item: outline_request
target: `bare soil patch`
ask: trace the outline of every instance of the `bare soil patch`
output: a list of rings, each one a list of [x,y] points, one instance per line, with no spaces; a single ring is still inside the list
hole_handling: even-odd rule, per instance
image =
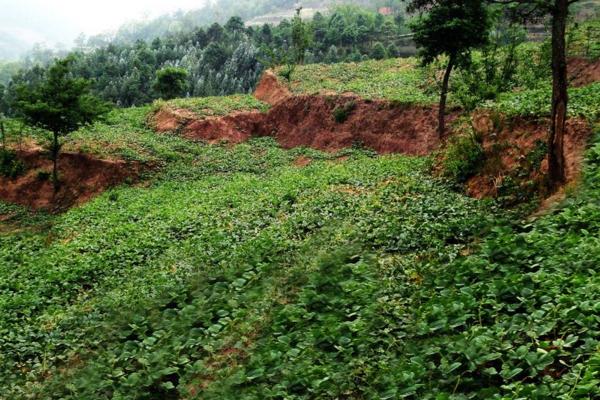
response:
[[[546,149],[540,148],[546,143],[549,127],[549,120],[529,120],[521,118],[503,122],[500,127],[494,127],[490,113],[478,113],[473,116],[473,125],[475,129],[483,138],[483,145],[486,155],[486,161],[480,173],[470,179],[467,183],[467,194],[477,198],[494,197],[498,195],[498,189],[510,175],[514,173],[526,163],[531,161],[533,152]],[[570,119],[567,123],[567,128],[564,145],[564,150],[567,182],[572,182],[578,180],[583,160],[583,156],[587,142],[592,130],[588,123],[581,119]],[[534,169],[527,175],[520,178],[534,182],[543,179],[548,170],[547,157],[542,153],[542,158],[538,169]]]
[[[88,201],[108,188],[122,183],[129,179],[137,179],[141,170],[141,165],[118,160],[107,160],[99,159],[87,154],[65,152],[60,155],[59,162],[59,173],[61,184],[59,191],[55,193],[49,174],[52,169],[52,163],[43,150],[33,148],[16,152],[18,157],[25,165],[25,172],[14,179],[0,177],[0,199],[38,210],[59,211]]]
[[[600,81],[600,59],[594,61],[590,61],[583,58],[571,58],[568,63],[568,73],[570,84],[576,87],[584,86],[595,82]]]

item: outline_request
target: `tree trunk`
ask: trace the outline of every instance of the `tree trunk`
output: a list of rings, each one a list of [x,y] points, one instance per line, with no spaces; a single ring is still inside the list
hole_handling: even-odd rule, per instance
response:
[[[4,121],[0,115],[0,133],[2,137],[1,142],[2,146],[2,150],[6,150],[6,136],[4,124]]]
[[[53,164],[52,181],[53,181],[54,189],[55,193],[59,191],[60,185],[58,173],[58,163],[59,149],[58,134],[54,132],[53,137],[53,142],[51,152],[51,156]]]
[[[445,132],[445,121],[446,105],[449,82],[450,76],[455,63],[455,55],[451,55],[449,59],[447,67],[444,76],[442,84],[439,106],[438,123],[438,134],[440,138],[442,137]]]
[[[548,139],[548,174],[550,190],[555,191],[566,179],[565,175],[564,142],[565,127],[567,116],[567,109],[568,97],[567,88],[568,84],[567,79],[567,69],[565,36],[567,19],[569,10],[568,0],[555,0],[552,15],[552,68],[553,82],[552,99],[551,126]]]

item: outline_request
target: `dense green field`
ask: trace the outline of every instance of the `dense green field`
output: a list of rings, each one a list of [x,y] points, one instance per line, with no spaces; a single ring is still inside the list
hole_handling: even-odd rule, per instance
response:
[[[366,99],[384,99],[406,103],[425,104],[436,103],[437,97],[433,90],[428,90],[428,76],[425,70],[416,68],[418,61],[414,58],[397,58],[379,61],[373,60],[355,63],[317,64],[299,66],[292,75],[292,80],[289,85],[293,92],[299,94],[309,94],[322,93],[337,94],[352,93]]]
[[[526,217],[525,210],[505,210],[492,201],[478,201],[457,193],[455,186],[431,175],[432,159],[394,155],[380,156],[358,147],[331,154],[303,148],[283,151],[272,138],[253,139],[237,146],[200,144],[169,134],[157,134],[148,127],[149,118],[164,102],[149,106],[112,111],[105,120],[73,134],[65,143],[65,150],[136,161],[148,166],[140,181],[111,189],[88,203],[59,215],[36,213],[0,201],[0,399],[437,399],[594,399],[600,397],[600,151],[599,126],[587,152],[584,176],[561,204],[538,217]],[[426,70],[415,69],[415,59],[298,67],[290,87],[297,93],[356,93],[366,98],[425,104],[436,102]],[[547,114],[548,88],[542,85],[530,89],[516,88],[483,105],[512,116],[539,118]],[[217,116],[239,111],[266,111],[268,106],[247,95],[216,98],[178,99],[165,104],[172,109],[187,109],[199,117]],[[571,114],[593,121],[598,119],[600,84],[571,90]],[[41,141],[43,134],[33,132],[33,139]]]
[[[428,399],[499,398],[580,399],[598,396],[600,365],[600,281],[595,267],[600,264],[600,143],[588,151],[588,166],[582,187],[554,212],[532,221],[457,193],[428,173],[429,159],[378,155],[357,148],[330,155],[307,149],[281,150],[271,138],[256,139],[233,147],[204,145],[150,131],[145,123],[150,107],[112,112],[107,121],[77,133],[69,146],[104,155],[123,157],[150,163],[158,168],[138,184],[113,189],[87,204],[61,215],[32,214],[15,206],[0,205],[4,220],[0,234],[0,399],[168,399],[185,398],[222,399],[403,398]],[[310,166],[296,167],[298,157],[311,158]]]
[[[299,66],[292,75],[292,80],[287,84],[294,94],[328,94],[332,95],[353,94],[365,99],[374,99],[387,100],[395,103],[427,105],[438,103],[437,85],[434,78],[439,64],[426,68],[418,68],[418,61],[414,58],[398,58],[379,61],[373,60],[357,63],[317,64]],[[477,107],[492,109],[511,117],[518,116],[532,118],[550,116],[551,88],[548,75],[533,76],[530,64],[518,66],[514,78],[517,85],[514,90],[499,94],[497,99],[479,103]],[[569,93],[570,98],[569,111],[571,116],[581,117],[594,121],[600,117],[600,83],[597,82],[580,88],[570,88]],[[538,51],[536,45],[526,44],[519,48],[518,57],[524,59],[531,57]],[[459,70],[453,80],[454,90],[461,90],[460,82],[463,77]],[[462,107],[452,90],[449,95],[450,105]],[[280,78],[281,82],[286,83],[285,78]]]

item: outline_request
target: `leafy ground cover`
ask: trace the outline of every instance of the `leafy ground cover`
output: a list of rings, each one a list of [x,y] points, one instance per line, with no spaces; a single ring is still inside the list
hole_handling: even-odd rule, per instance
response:
[[[294,93],[301,94],[329,93],[336,94],[352,93],[366,99],[385,99],[404,103],[425,104],[431,104],[437,102],[437,96],[427,89],[427,74],[423,70],[416,68],[418,61],[414,58],[400,58],[402,59],[373,60],[355,63],[317,64],[298,66],[292,75],[292,81],[290,87]]]
[[[268,105],[258,100],[253,95],[233,95],[229,96],[209,97],[186,98],[174,99],[167,102],[160,101],[155,103],[155,107],[159,107],[165,105],[174,109],[184,109],[192,111],[199,117],[222,116],[230,114],[234,112],[247,111],[257,111],[264,112],[268,110]]]
[[[565,202],[542,217],[524,220],[519,215],[461,195],[428,173],[431,160],[398,155],[380,156],[355,147],[332,155],[308,149],[282,150],[272,138],[255,139],[235,146],[199,144],[173,135],[157,135],[146,126],[152,106],[115,111],[103,122],[75,133],[66,148],[105,156],[130,159],[160,166],[139,185],[116,187],[84,205],[60,215],[32,214],[22,208],[0,203],[0,398],[15,399],[456,399],[592,399],[600,396],[600,280],[596,269],[600,262],[600,138],[595,139],[587,154],[583,181]],[[301,67],[297,73],[308,73],[310,68],[326,68],[320,86],[343,93],[352,85],[375,98],[387,90],[364,72],[360,69],[331,72],[336,66]],[[237,100],[185,99],[171,104],[204,115],[218,115],[240,109],[261,110],[262,105],[241,97]],[[594,110],[596,85],[572,94],[575,109]],[[397,60],[385,60],[379,75],[384,76]],[[414,68],[403,79],[418,81]]]
[[[376,157],[371,153],[353,148],[334,155],[305,149],[281,150],[272,139],[257,139],[234,147],[201,145],[164,135],[151,139],[142,129],[116,139],[110,151],[140,150],[134,154],[166,159],[165,167],[143,186],[115,188],[87,204],[59,216],[46,216],[44,230],[37,229],[31,215],[3,205],[3,210],[14,212],[12,223],[30,227],[0,234],[0,386],[9,398],[151,398],[159,393],[162,398],[171,398],[201,390],[210,380],[229,379],[232,365],[218,363],[248,351],[268,332],[269,321],[285,301],[294,302],[306,279],[318,279],[321,264],[332,252],[362,265],[372,258],[363,255],[374,251],[389,263],[439,254],[454,256],[484,222],[486,205],[452,192],[425,174],[426,160],[399,156]],[[132,109],[111,117],[117,127],[127,125],[128,132],[137,125],[126,122],[140,117],[143,109]],[[299,156],[313,160],[304,169],[294,165]],[[99,137],[113,143],[107,128]],[[89,133],[103,132],[97,124]]]
[[[510,117],[518,116],[527,117],[543,117],[550,116],[551,93],[551,87],[542,87],[537,89],[523,90],[501,94],[497,101],[486,104],[485,107],[497,110]],[[600,116],[600,82],[596,82],[589,85],[577,88],[569,88],[569,115],[572,117],[578,117],[585,118],[591,121],[596,121]]]

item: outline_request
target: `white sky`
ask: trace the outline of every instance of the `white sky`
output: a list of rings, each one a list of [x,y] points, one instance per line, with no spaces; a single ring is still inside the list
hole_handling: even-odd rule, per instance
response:
[[[19,32],[19,36],[26,40],[34,37],[38,39],[45,39],[49,42],[73,40],[80,32],[90,35],[96,34],[115,29],[127,21],[138,20],[147,17],[153,17],[181,9],[185,10],[201,8],[206,0],[97,0],[91,1],[79,0],[0,0],[0,34],[7,29],[13,32]]]

